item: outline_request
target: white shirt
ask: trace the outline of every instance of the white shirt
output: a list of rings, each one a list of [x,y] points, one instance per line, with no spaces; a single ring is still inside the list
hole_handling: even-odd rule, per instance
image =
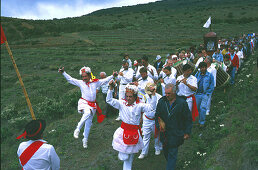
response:
[[[186,97],[191,95],[195,93],[195,91],[192,91],[188,86],[181,82],[180,84],[179,82],[177,94],[179,96],[186,96]],[[187,84],[191,84],[190,85],[195,87],[198,88],[197,82],[197,78],[195,76],[191,75],[187,78],[187,81],[186,79]],[[185,76],[181,75],[177,78],[177,81],[182,81],[180,80],[184,79],[184,77]]]
[[[154,80],[158,80],[158,75],[156,70],[155,67],[149,64],[148,64],[147,68],[147,72],[148,76]],[[143,67],[145,66],[140,66],[137,71],[136,76],[137,80],[138,79],[140,78],[140,74],[139,70]],[[153,76],[150,71],[152,70],[153,72]]]
[[[145,88],[147,84],[147,83],[151,82],[149,83],[154,83],[153,79],[148,76],[144,81],[141,77],[139,80],[138,84],[138,88],[139,92],[140,92],[145,95]]]
[[[175,78],[177,74],[177,70],[173,67],[171,67],[171,76],[172,74]],[[159,77],[160,78],[161,76],[164,80],[164,77],[166,77],[166,74],[162,71],[161,70]]]
[[[164,83],[161,83],[162,91],[162,95],[165,96],[165,85],[170,83],[176,85],[176,78],[171,74],[168,76],[164,77],[163,81],[164,79]]]
[[[239,58],[239,60],[244,58],[243,53],[242,51],[238,51],[237,54],[237,55]]]
[[[44,143],[34,154],[31,158],[23,167],[24,170],[34,170],[38,169],[43,170],[59,170],[60,168],[60,160],[53,146],[49,144]],[[36,140],[28,140],[30,141],[23,142],[20,144],[17,152],[18,157],[20,157],[20,156],[27,147],[35,141]],[[38,141],[47,142],[41,139],[41,140]]]
[[[124,70],[124,68],[123,68],[118,72],[123,72],[123,76],[118,75],[117,79],[120,81],[120,85],[125,85],[132,82],[134,74],[134,70],[132,68],[128,68],[128,70]]]
[[[65,72],[63,74],[66,79],[69,83],[79,87],[81,91],[82,98],[86,99],[86,100],[91,102],[95,102],[96,98],[96,92],[97,88],[104,84],[105,83],[110,81],[113,77],[112,75],[106,78],[100,80],[96,82],[92,82],[87,85],[83,80],[80,80],[73,78]]]
[[[155,93],[155,95],[157,99],[156,98],[156,103],[154,104],[153,109],[150,113],[149,111],[146,116],[148,115],[148,118],[153,119],[155,117],[156,109],[158,102],[158,100],[163,96],[159,95],[161,94]],[[146,101],[147,104],[151,104],[152,100],[153,95],[151,98],[150,95],[146,94],[145,93]]]
[[[197,60],[195,67],[198,68],[199,64],[205,60],[203,59],[205,58],[201,57]]]
[[[140,123],[141,116],[141,112],[145,112],[148,113],[154,110],[153,105],[154,107],[157,101],[157,97],[155,96],[153,96],[150,102],[150,104],[141,103],[141,102],[137,104],[136,102],[129,106],[128,105],[127,101],[123,100],[118,100],[113,98],[112,96],[113,90],[108,90],[106,101],[109,104],[115,108],[119,110],[120,116],[122,121],[128,124],[135,125],[139,125]],[[149,115],[147,114],[147,116],[151,116]]]
[[[216,87],[216,77],[217,71],[214,65],[211,65],[208,69],[207,67],[207,71],[213,75],[214,79],[214,87]]]

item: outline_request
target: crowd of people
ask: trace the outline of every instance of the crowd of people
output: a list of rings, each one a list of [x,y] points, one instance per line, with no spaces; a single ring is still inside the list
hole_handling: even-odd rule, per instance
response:
[[[122,121],[121,126],[114,132],[112,144],[114,150],[118,151],[118,158],[124,162],[123,169],[128,170],[132,169],[133,160],[135,154],[141,152],[137,159],[143,159],[148,156],[150,140],[154,133],[154,141],[155,155],[160,155],[162,149],[167,162],[167,170],[173,170],[176,166],[178,147],[184,143],[190,136],[193,123],[198,117],[198,124],[199,128],[203,128],[206,124],[206,116],[210,114],[210,107],[214,90],[218,84],[218,80],[217,69],[221,68],[230,75],[230,80],[228,84],[233,85],[235,82],[235,76],[240,70],[245,59],[252,55],[257,44],[255,33],[236,38],[224,39],[219,39],[217,45],[216,50],[212,53],[206,51],[203,44],[179,52],[166,55],[165,60],[161,55],[157,55],[154,65],[150,64],[148,55],[132,62],[127,53],[122,60],[120,70],[107,77],[105,72],[100,72],[100,79],[94,79],[90,68],[85,66],[80,69],[81,80],[73,78],[65,71],[64,67],[58,70],[70,84],[80,87],[81,93],[81,97],[78,102],[78,111],[82,116],[75,129],[73,134],[75,139],[79,138],[80,129],[84,127],[82,143],[84,148],[88,148],[88,138],[93,118],[96,112],[98,122],[101,123],[105,118],[110,116],[116,108],[118,112],[116,121]],[[21,143],[17,152],[20,159],[21,166],[25,169],[30,167],[34,169],[45,166],[54,169],[59,169],[60,161],[52,145],[46,144],[42,139],[42,134],[45,127],[41,121],[37,121],[35,125],[29,129],[25,127],[25,132],[17,138],[26,137],[31,141]],[[102,93],[106,105],[103,114],[96,100],[97,93]],[[26,149],[34,141],[41,141],[39,146],[33,152]],[[24,164],[23,155],[26,150],[32,156]],[[41,154],[34,154],[38,149],[41,152],[46,151],[49,157],[40,158]],[[34,163],[38,159],[42,159],[46,160],[39,163]]]

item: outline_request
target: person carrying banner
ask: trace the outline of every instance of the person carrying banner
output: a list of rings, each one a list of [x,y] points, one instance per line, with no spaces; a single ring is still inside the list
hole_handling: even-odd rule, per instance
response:
[[[24,133],[15,139],[19,139],[23,137],[29,141],[23,142],[21,143],[18,148],[17,153],[19,160],[20,165],[21,165],[24,170],[29,170],[29,169],[33,170],[37,169],[46,170],[59,170],[60,168],[60,160],[53,146],[49,144],[44,140],[43,139],[43,131],[45,130],[46,124],[45,120],[37,119],[38,120],[33,120],[28,123],[25,127],[25,129]]]
[[[90,130],[92,124],[92,120],[95,114],[96,112],[97,114],[97,119],[100,124],[104,119],[106,115],[103,115],[101,110],[96,101],[96,92],[97,88],[101,86],[103,84],[109,81],[115,76],[117,76],[117,72],[113,72],[113,75],[103,79],[92,79],[92,75],[91,70],[89,67],[82,67],[79,72],[82,78],[82,80],[80,80],[73,78],[64,71],[64,67],[59,69],[59,71],[66,79],[69,83],[79,87],[81,91],[81,95],[82,95],[78,102],[78,113],[82,113],[82,117],[77,126],[74,132],[74,138],[78,138],[80,130],[83,126],[85,123],[84,131],[83,136],[84,134],[84,138],[82,139],[83,145],[84,148],[88,148],[87,143]]]
[[[148,113],[155,109],[152,107],[156,105],[157,99],[155,95],[155,89],[151,87],[152,94],[152,98],[150,104],[141,103],[137,97],[138,91],[137,86],[130,84],[127,85],[125,94],[126,98],[125,100],[117,100],[112,97],[113,85],[113,81],[110,81],[110,88],[108,91],[106,100],[109,104],[117,109],[119,109],[122,122],[121,126],[115,132],[113,136],[113,141],[112,143],[113,149],[119,152],[118,157],[121,161],[124,161],[123,166],[123,170],[132,170],[132,165],[134,154],[139,152],[143,147],[143,142],[142,137],[140,133],[140,125],[141,113],[144,112],[149,116]]]

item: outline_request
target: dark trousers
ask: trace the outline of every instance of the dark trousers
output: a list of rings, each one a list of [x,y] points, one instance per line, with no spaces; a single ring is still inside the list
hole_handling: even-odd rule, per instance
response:
[[[177,157],[178,151],[178,147],[174,148],[165,146],[163,144],[163,152],[165,157],[167,161],[167,163],[166,170],[175,170],[176,166]]]
[[[106,98],[107,94],[103,93],[102,93],[104,101],[105,101],[105,104],[104,115],[106,115],[106,117],[109,117],[112,112],[114,112],[114,111],[113,107],[106,102]]]

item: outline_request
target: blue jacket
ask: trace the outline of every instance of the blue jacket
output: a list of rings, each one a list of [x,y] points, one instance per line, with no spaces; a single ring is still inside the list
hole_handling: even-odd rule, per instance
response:
[[[192,115],[190,111],[187,103],[184,98],[177,96],[172,108],[170,110],[170,106],[169,102],[165,96],[163,96],[158,102],[156,110],[155,119],[156,126],[159,130],[158,116],[159,117],[165,122],[165,132],[161,132],[160,135],[160,139],[163,144],[168,146],[169,147],[177,147],[184,143],[184,134],[188,134],[190,135],[192,127]]]
[[[221,62],[223,62],[223,55],[220,53],[216,53],[216,52],[212,55],[212,59],[213,58],[218,61]]]
[[[214,78],[212,74],[207,71],[206,70],[205,76],[203,82],[203,93],[206,94],[211,94],[214,90]],[[201,78],[201,73],[199,70],[195,75],[195,76],[197,79],[197,84],[198,84]]]

